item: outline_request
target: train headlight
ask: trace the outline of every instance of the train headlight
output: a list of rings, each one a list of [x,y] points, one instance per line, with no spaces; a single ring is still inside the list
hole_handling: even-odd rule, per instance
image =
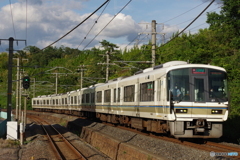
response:
[[[188,111],[188,109],[176,109],[176,113],[187,113]]]
[[[211,112],[211,114],[222,114],[222,110],[217,110],[213,109]]]

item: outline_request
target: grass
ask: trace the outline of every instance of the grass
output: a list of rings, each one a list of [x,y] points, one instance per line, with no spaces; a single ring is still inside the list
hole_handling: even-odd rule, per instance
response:
[[[20,141],[16,140],[12,140],[8,139],[9,140],[0,139],[0,148],[14,148],[19,146],[20,145]]]

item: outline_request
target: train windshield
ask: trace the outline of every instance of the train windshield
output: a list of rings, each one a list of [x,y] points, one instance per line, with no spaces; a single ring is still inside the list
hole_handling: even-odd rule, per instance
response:
[[[221,71],[215,70],[210,70],[209,68],[209,92],[208,96],[210,101],[215,102],[213,101],[218,101],[220,102],[229,100],[226,98],[228,97],[227,90],[227,77],[226,73]]]
[[[168,83],[168,99],[169,101],[169,96],[171,96],[171,99],[174,101],[182,100],[186,101],[190,101],[190,86],[189,77],[190,77],[189,73],[189,69],[177,69],[179,70],[174,70],[169,72],[167,77]]]
[[[186,68],[182,69],[179,69],[170,71],[167,75],[168,93],[168,97],[167,98],[171,97],[171,100],[176,101],[182,101],[205,102],[222,102],[227,101],[227,77],[225,72],[217,70],[204,68]]]

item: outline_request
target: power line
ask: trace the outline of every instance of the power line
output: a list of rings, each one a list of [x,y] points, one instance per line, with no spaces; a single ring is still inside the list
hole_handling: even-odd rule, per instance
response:
[[[170,21],[181,16],[194,9],[204,4],[205,3],[207,2],[204,2],[202,3],[187,11],[175,17],[168,20],[162,23],[165,23]]]
[[[78,46],[77,49],[79,48],[79,47],[83,42],[89,34],[93,28],[94,27],[101,16],[103,12],[104,12],[108,5],[110,1],[109,1],[106,6],[105,6],[103,10],[100,14],[97,19],[92,26],[84,38]]]
[[[16,39],[16,34],[14,24],[13,18],[12,7],[11,0],[9,0],[10,6],[10,10],[11,14],[12,22],[14,32],[14,36]]]
[[[168,22],[181,16],[189,12],[190,11],[191,11],[196,8],[206,3],[207,2],[204,2],[200,4],[185,12],[179,15],[168,20],[163,22],[164,23]],[[138,35],[130,42],[129,42],[125,48],[128,46],[140,36]],[[177,26],[177,25],[185,23],[193,19],[192,17],[192,19],[185,21],[175,25],[173,26]],[[210,11],[210,12],[215,10],[219,8],[220,7],[216,8]]]
[[[27,36],[28,38],[27,31],[27,27],[28,29],[27,24],[28,20],[27,13],[28,9],[27,11],[28,0],[26,0],[26,44],[27,42]]]
[[[111,0],[106,0],[103,4],[92,13],[80,23],[68,32],[60,38],[46,47],[40,50],[43,50],[50,46],[54,44],[60,40],[62,39],[69,34],[74,30],[77,28],[87,20],[95,13],[101,8],[109,1]]]
[[[173,26],[177,26],[181,24],[185,23],[194,19],[195,18],[192,18],[188,20],[177,24]],[[211,12],[218,9],[219,7],[216,8],[208,12]],[[206,15],[208,13],[203,14]],[[220,7],[221,7],[221,6],[220,5]],[[201,16],[202,16],[202,15],[201,14]]]
[[[100,29],[100,32],[86,45],[83,49],[84,51],[85,49],[97,36],[110,24],[115,18],[120,12],[121,14],[121,11],[133,0],[130,0],[119,12],[115,15],[114,16],[104,27],[101,31]]]
[[[189,26],[193,23],[207,10],[215,0],[212,0],[208,6],[206,7],[205,8],[193,21],[189,24],[179,33],[169,41],[161,46],[157,48],[155,49],[157,49],[167,44],[172,41],[185,31]]]

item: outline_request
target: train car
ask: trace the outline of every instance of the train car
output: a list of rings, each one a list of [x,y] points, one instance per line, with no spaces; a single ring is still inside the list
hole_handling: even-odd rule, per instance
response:
[[[222,136],[222,123],[227,120],[228,112],[227,75],[225,69],[216,66],[201,64],[189,64],[183,61],[172,61],[160,65],[153,68],[149,68],[139,72],[132,76],[128,77],[121,77],[107,82],[103,84],[98,84],[85,89],[81,89],[78,93],[82,100],[77,107],[72,107],[73,110],[77,110],[80,106],[84,112],[90,113],[103,121],[130,126],[136,129],[159,133],[169,133],[177,138],[218,138]],[[45,99],[46,95],[42,97],[36,97],[36,100]],[[33,103],[33,108],[38,110],[39,106]]]

